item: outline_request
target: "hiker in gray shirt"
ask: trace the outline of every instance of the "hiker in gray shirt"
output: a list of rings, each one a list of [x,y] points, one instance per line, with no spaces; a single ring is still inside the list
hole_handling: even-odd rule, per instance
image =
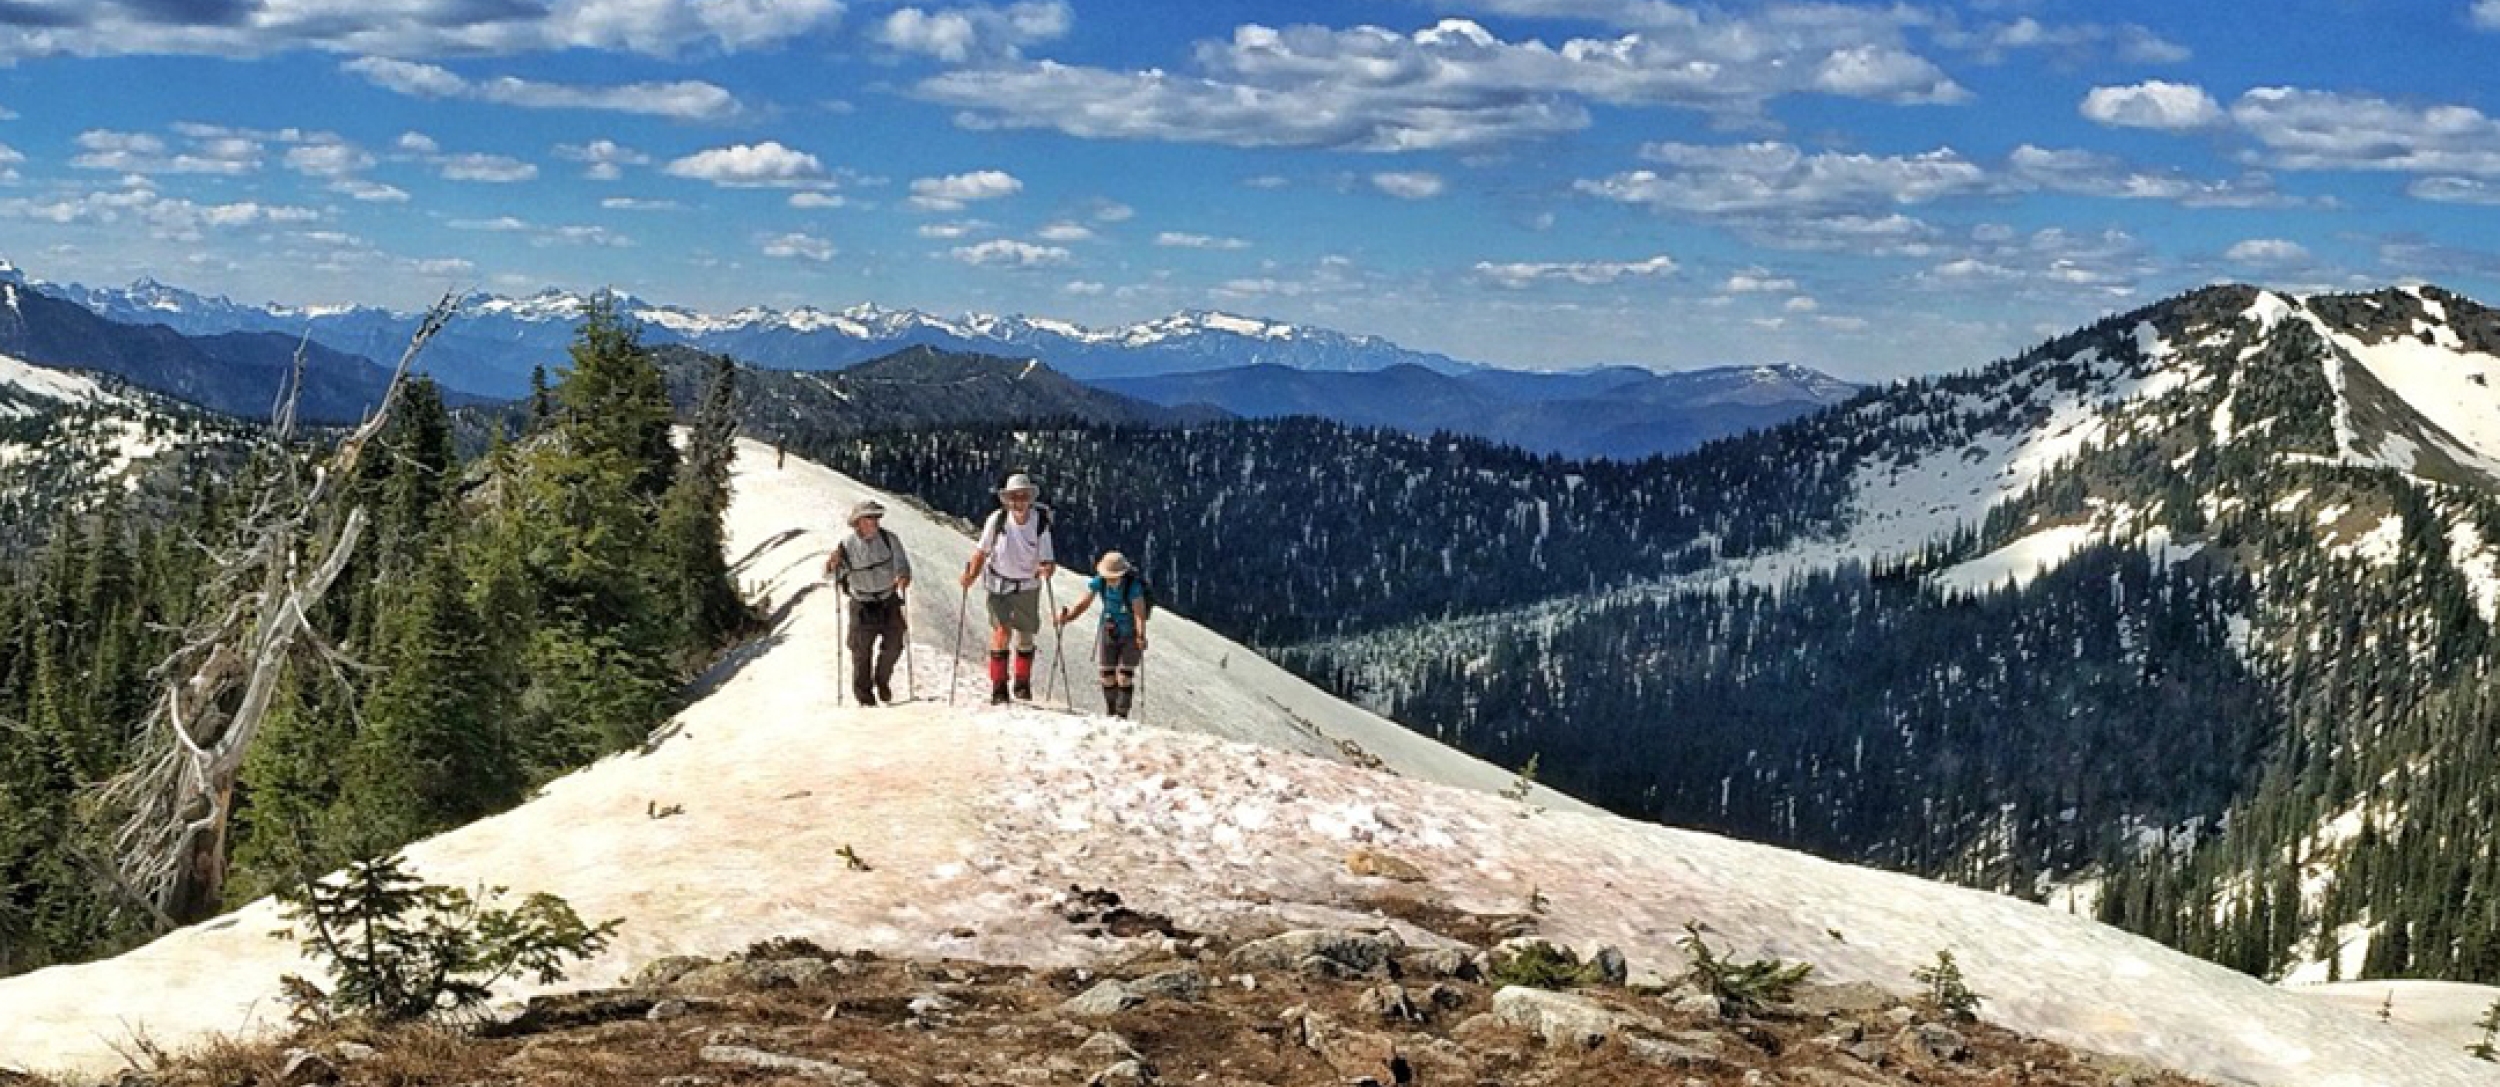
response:
[[[909,556],[896,538],[882,529],[883,506],[872,499],[852,508],[850,522],[854,533],[842,539],[827,558],[825,572],[849,601],[851,626],[847,643],[852,656],[853,693],[862,707],[894,703],[890,681],[897,661],[902,655],[908,634],[904,594],[912,582]]]

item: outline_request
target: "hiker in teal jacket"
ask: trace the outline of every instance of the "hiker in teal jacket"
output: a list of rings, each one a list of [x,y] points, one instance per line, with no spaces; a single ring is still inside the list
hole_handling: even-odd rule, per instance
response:
[[[1054,618],[1063,627],[1088,611],[1098,596],[1104,606],[1097,661],[1107,710],[1113,717],[1128,717],[1133,707],[1137,675],[1147,643],[1146,623],[1152,609],[1151,597],[1141,575],[1135,572],[1121,552],[1106,552],[1097,568],[1097,576],[1088,583],[1086,594]]]

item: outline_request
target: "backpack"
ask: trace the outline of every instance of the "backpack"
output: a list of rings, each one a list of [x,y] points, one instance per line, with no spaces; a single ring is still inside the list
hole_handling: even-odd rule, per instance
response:
[[[836,584],[848,593],[849,575],[855,572],[864,572],[894,565],[894,558],[900,549],[899,538],[889,531],[880,528],[879,536],[886,546],[886,555],[876,562],[865,566],[852,566],[848,538],[836,545],[837,562],[835,568]]]
[[[1052,526],[1052,512],[1049,506],[1036,502],[1034,506],[1034,511],[1038,519],[1036,536],[1050,534]],[[1009,516],[1009,511],[1002,506],[992,511],[985,523],[982,535],[986,537],[997,531],[1003,530],[1005,518]]]
[[[1132,621],[1150,619],[1154,604],[1151,589],[1140,570],[1132,566],[1128,574],[1122,578],[1118,589],[1119,599],[1131,614]],[[1112,588],[1107,584],[1104,591],[1105,607],[1105,621],[1109,622]]]

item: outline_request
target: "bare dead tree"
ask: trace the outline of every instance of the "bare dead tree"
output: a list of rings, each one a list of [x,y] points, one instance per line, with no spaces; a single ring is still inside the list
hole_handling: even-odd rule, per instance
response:
[[[228,865],[228,835],[234,789],[251,744],[269,715],[289,664],[306,660],[345,674],[354,663],[323,639],[310,620],[355,553],[367,526],[367,510],[341,502],[338,491],[354,476],[362,452],[386,425],[415,359],[456,310],[456,298],[447,293],[419,322],[376,409],[309,473],[294,448],[305,361],[302,348],[256,462],[264,476],[250,512],[239,519],[228,546],[212,549],[213,572],[202,588],[206,611],[175,650],[149,674],[162,687],[138,733],[141,752],[130,768],[90,790],[87,807],[98,826],[111,828],[104,843],[111,878],[160,930],[202,919],[217,907]]]

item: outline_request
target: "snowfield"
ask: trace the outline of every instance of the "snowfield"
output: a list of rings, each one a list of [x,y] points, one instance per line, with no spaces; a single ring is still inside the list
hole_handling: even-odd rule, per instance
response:
[[[58,402],[74,404],[107,402],[117,399],[106,391],[90,376],[33,364],[10,356],[0,355],[0,386]],[[24,409],[6,412],[11,415],[32,414]]]
[[[2315,999],[2328,1000],[2375,1018],[2384,1010],[2392,1022],[2410,1025],[2438,1034],[2445,1043],[2460,1051],[2483,1037],[2476,1024],[2500,996],[2500,987],[2424,980],[2382,980],[2376,981],[2325,983],[2286,987]]]
[[[1174,615],[1156,618],[1138,725],[1035,709],[972,707],[979,662],[966,662],[956,707],[943,703],[964,539],[885,499],[927,585],[914,601],[916,704],[868,711],[836,705],[836,598],[813,583],[842,511],[871,492],[827,470],[742,442],[729,535],[738,573],[776,608],[776,631],[730,664],[648,751],[616,757],[553,783],[524,807],[412,847],[416,868],[436,881],[560,893],[588,919],[624,918],[614,949],[578,971],[571,985],[611,984],[664,953],[724,954],[771,935],[888,953],[1072,966],[1121,956],[1123,941],[1082,938],[1047,907],[1072,885],[1108,888],[1191,929],[1244,933],[1315,924],[1387,925],[1361,905],[1381,885],[1346,872],[1346,852],[1367,845],[1420,865],[1430,895],[1463,909],[1514,912],[1541,894],[1549,936],[1621,946],[1637,974],[1677,972],[1682,925],[1698,919],[1738,953],[1811,960],[1822,977],[1908,990],[1912,970],[1951,948],[1997,1023],[2089,1050],[2128,1055],[2225,1083],[2320,1087],[2489,1086],[2500,1077],[2439,1035],[2277,989],[2086,920],[2002,897],[1599,814],[1540,791],[1536,808],[1495,794],[1510,776],[1336,701]],[[278,977],[303,968],[266,901],[108,961],[0,980],[0,1064],[104,1075],[135,1036],[175,1047],[280,1023]],[[853,872],[835,854],[847,844],[872,868]],[[1387,766],[1356,766],[1348,742]]]

